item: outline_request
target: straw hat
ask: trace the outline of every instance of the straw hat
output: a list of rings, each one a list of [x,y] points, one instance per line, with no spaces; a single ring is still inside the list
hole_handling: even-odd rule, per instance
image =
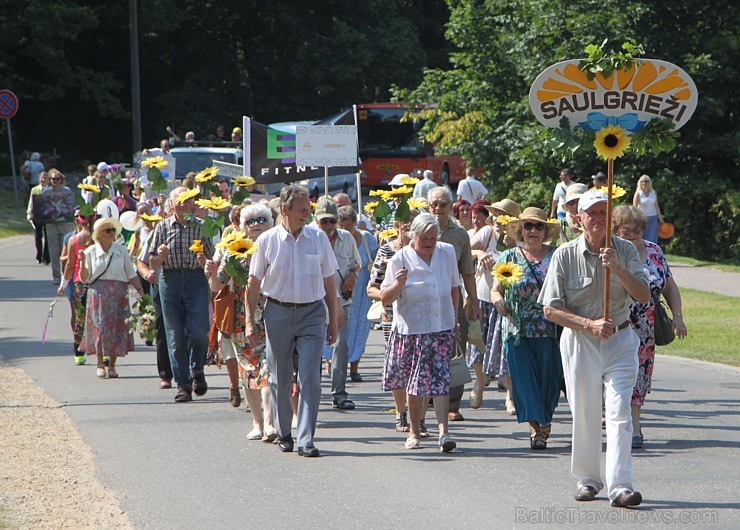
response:
[[[553,241],[560,237],[560,227],[558,222],[548,223],[547,213],[540,208],[534,207],[527,207],[521,214],[518,219],[510,222],[506,226],[506,230],[508,235],[518,241],[522,241],[522,235],[523,225],[526,220],[534,223],[541,222],[545,223],[545,236],[544,241]]]
[[[109,226],[115,228],[116,232],[115,234],[115,238],[119,237],[123,229],[121,223],[117,219],[113,218],[108,218],[104,217],[99,219],[95,222],[92,234],[92,239],[97,242],[99,241],[99,237],[101,230]]]
[[[566,204],[579,199],[588,189],[586,185],[578,183],[572,183],[567,189],[565,199]]]
[[[502,211],[509,215],[513,217],[519,217],[521,213],[521,207],[517,203],[512,200],[506,198],[494,203],[490,205],[485,205],[485,207],[491,214],[496,215],[496,213],[494,210]]]

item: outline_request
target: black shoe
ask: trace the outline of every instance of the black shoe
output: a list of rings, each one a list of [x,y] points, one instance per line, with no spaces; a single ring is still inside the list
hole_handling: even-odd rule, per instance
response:
[[[191,391],[185,388],[180,387],[174,399],[175,402],[180,403],[192,401],[192,396]]]
[[[354,372],[350,373],[350,378],[352,382],[360,383],[364,381],[363,380],[362,376],[358,373],[357,372]]]
[[[580,486],[575,496],[575,500],[580,501],[591,501],[595,500],[597,493],[596,489],[591,486]]]
[[[340,402],[334,401],[333,404],[333,408],[335,408],[343,410],[354,410],[355,406],[354,402],[348,399],[346,399]]]
[[[145,342],[146,346],[151,346],[149,347],[153,346],[153,341],[149,340],[146,340]]]
[[[298,455],[301,456],[311,458],[320,456],[320,452],[318,448],[312,446],[310,447],[298,447]]]
[[[640,493],[627,490],[625,490],[612,501],[611,502],[611,507],[622,507],[624,508],[632,506],[636,506],[642,503],[642,497]]]
[[[193,380],[193,391],[196,396],[202,396],[206,394],[208,390],[208,386],[205,377],[203,373],[198,374],[192,374]]]
[[[283,438],[277,438],[276,443],[282,452],[292,452],[294,448],[294,442],[291,434],[287,437]]]

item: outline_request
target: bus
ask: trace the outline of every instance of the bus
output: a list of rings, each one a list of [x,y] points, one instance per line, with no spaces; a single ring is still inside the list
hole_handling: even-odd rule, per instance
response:
[[[420,140],[419,131],[423,125],[423,120],[401,120],[410,107],[392,103],[357,104],[357,118],[359,145],[359,153],[363,170],[362,185],[370,187],[386,185],[398,172],[420,177],[422,171],[428,169],[433,171],[437,180],[447,185],[459,182],[465,177],[465,164],[462,158],[455,156],[436,156],[434,145]]]

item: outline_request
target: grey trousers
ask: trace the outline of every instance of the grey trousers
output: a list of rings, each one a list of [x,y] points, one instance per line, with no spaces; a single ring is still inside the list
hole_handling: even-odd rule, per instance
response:
[[[331,371],[332,396],[335,403],[340,403],[347,399],[346,384],[349,348],[348,343],[348,335],[351,304],[343,306],[344,316],[344,323],[340,329],[339,327],[337,344],[332,348]]]
[[[274,418],[278,433],[282,439],[291,436],[292,409],[290,400],[293,370],[293,352],[297,351],[298,380],[300,391],[298,406],[298,424],[297,443],[299,447],[312,447],[321,396],[321,367],[322,353],[326,338],[326,311],[321,300],[306,307],[292,309],[267,301],[263,312],[266,332],[267,365],[270,373],[269,380]]]
[[[72,223],[65,222],[63,223],[47,223],[46,227],[50,261],[54,283],[58,284],[61,280],[62,274],[60,263],[60,258],[64,244],[64,236],[74,229]]]

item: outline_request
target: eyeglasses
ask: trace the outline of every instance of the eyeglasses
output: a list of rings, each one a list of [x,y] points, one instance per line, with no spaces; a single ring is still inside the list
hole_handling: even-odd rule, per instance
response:
[[[524,230],[530,230],[535,229],[538,231],[543,231],[545,228],[545,223],[541,222],[534,223],[530,222],[524,222],[522,226]]]
[[[617,228],[617,232],[627,235],[632,234],[637,235],[642,233],[644,231],[640,228],[634,228],[634,229],[622,226],[624,227]]]
[[[337,223],[337,219],[332,218],[328,217],[326,217],[319,220],[320,225],[321,224],[335,224]]]
[[[248,226],[252,226],[256,224],[263,224],[267,222],[266,218],[261,216],[256,218],[248,219],[247,218],[246,223]]]
[[[51,177],[51,181],[60,181],[63,179],[60,177]]]
[[[101,231],[106,233],[111,234],[116,232],[116,229],[112,227],[107,228],[101,230]]]
[[[452,203],[445,201],[438,201],[430,203],[431,208],[443,208],[447,207]]]

